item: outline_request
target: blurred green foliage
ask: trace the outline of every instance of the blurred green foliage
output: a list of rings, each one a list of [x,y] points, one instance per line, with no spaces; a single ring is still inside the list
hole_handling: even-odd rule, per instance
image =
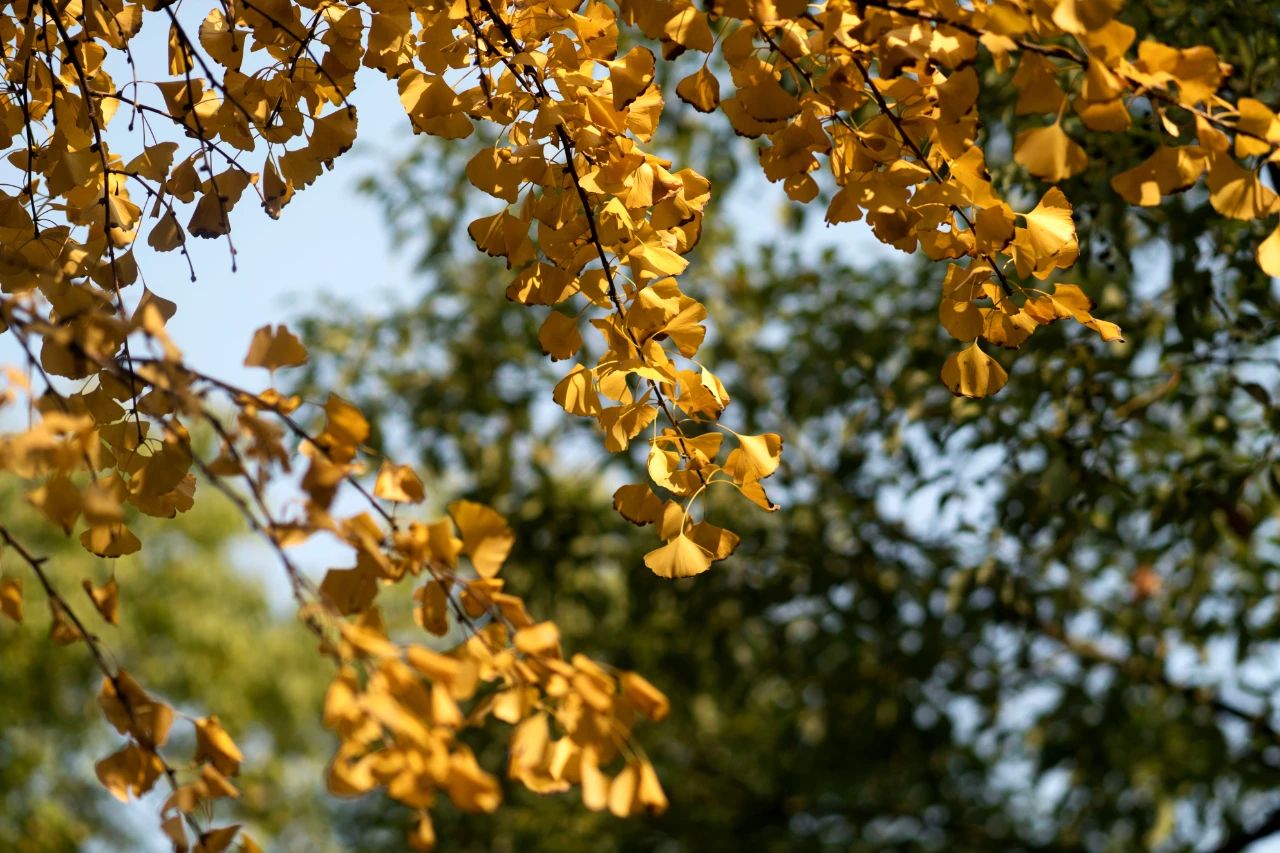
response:
[[[10,481],[0,485],[6,523],[21,532],[31,547],[48,556],[47,570],[122,666],[180,713],[198,717],[215,712],[250,755],[238,784],[243,794],[234,809],[258,834],[278,840],[271,849],[304,851],[334,849],[327,824],[329,804],[318,794],[329,744],[319,727],[318,710],[328,674],[318,664],[309,636],[296,625],[288,608],[271,610],[263,584],[252,572],[258,560],[269,565],[270,555],[240,539],[243,525],[231,503],[211,495],[191,512],[168,522],[138,519],[149,545],[138,556],[108,561],[89,556],[76,542],[51,537]],[[162,786],[139,804],[121,806],[94,779],[93,764],[123,742],[104,721],[96,699],[102,677],[82,645],[58,646],[48,641],[49,612],[30,575],[24,577],[27,618],[23,625],[0,623],[0,850],[47,851],[78,849],[90,841],[119,851],[160,844],[156,815],[168,792]],[[82,578],[99,585],[114,576],[119,585],[122,616],[118,629],[101,620],[79,588]],[[193,727],[178,721],[171,742],[174,756],[193,753]],[[3,572],[22,578],[26,569],[14,556],[0,562]],[[242,569],[231,568],[233,551]]]
[[[1280,759],[1275,716],[1280,459],[1275,448],[1280,371],[1275,290],[1251,257],[1265,225],[1221,221],[1196,189],[1153,209],[1128,210],[1106,181],[1151,153],[1155,135],[1084,136],[1095,166],[1063,188],[1076,205],[1083,259],[1071,275],[1125,331],[1126,343],[1109,345],[1062,323],[1006,357],[1012,381],[993,401],[958,401],[938,385],[937,370],[951,348],[934,313],[942,269],[887,254],[854,226],[823,232],[813,209],[783,206],[780,226],[761,225],[782,195],[762,188],[749,144],[714,122],[673,105],[668,157],[714,173],[719,201],[686,282],[713,317],[706,357],[734,394],[728,426],[786,435],[785,465],[769,492],[784,508],[770,518],[714,501],[744,535],[738,555],[706,576],[673,584],[655,579],[640,562],[652,536],[621,523],[609,506],[617,471],[640,460],[605,458],[587,429],[552,406],[549,390],[564,369],[537,356],[538,312],[502,302],[506,271],[468,256],[462,225],[489,210],[459,178],[467,151],[432,143],[366,183],[402,243],[420,252],[421,291],[396,286],[390,310],[370,315],[347,303],[317,310],[304,327],[315,357],[303,388],[345,387],[378,419],[378,441],[401,456],[417,453],[440,501],[461,493],[498,504],[518,529],[517,559],[505,575],[537,614],[560,623],[567,646],[649,674],[673,699],[672,718],[639,733],[672,798],[664,818],[623,822],[585,812],[570,798],[535,798],[514,789],[497,820],[442,816],[436,823],[446,849],[1198,849],[1240,842],[1279,805]],[[1176,44],[1211,43],[1237,68],[1234,94],[1277,100],[1278,13],[1269,4],[1152,2],[1128,10],[1139,31]],[[993,84],[982,105],[996,152],[1012,121],[1012,90]],[[1033,204],[1042,189],[1010,162],[1007,149],[990,160],[1002,189]],[[398,820],[375,801],[342,830],[351,846],[370,850],[371,830]]]

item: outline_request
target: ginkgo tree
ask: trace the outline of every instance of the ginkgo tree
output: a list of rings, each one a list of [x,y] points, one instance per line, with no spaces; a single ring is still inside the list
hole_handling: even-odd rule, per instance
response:
[[[413,130],[458,141],[481,136],[465,174],[497,209],[469,224],[472,241],[511,270],[505,297],[541,313],[540,348],[553,359],[574,361],[549,393],[568,414],[593,419],[613,453],[645,437],[648,464],[613,497],[619,515],[658,534],[643,563],[659,578],[695,577],[734,552],[741,539],[706,508],[713,485],[766,512],[776,509],[762,485],[780,466],[784,435],[738,433],[719,423],[732,390],[699,358],[709,314],[684,278],[714,186],[694,168],[649,151],[669,95],[724,118],[756,144],[763,174],[801,204],[826,194],[829,224],[864,220],[879,241],[947,265],[938,322],[961,346],[940,366],[942,383],[957,396],[996,395],[1009,379],[991,347],[1019,348],[1045,325],[1070,319],[1109,343],[1123,335],[1069,276],[1080,250],[1071,200],[1056,184],[1090,168],[1085,135],[1154,133],[1155,153],[1140,163],[1107,164],[1114,193],[1141,207],[1203,182],[1215,211],[1228,219],[1264,220],[1280,210],[1259,172],[1280,159],[1280,119],[1263,103],[1219,94],[1230,73],[1210,48],[1141,41],[1115,0],[915,0],[824,4],[647,0],[617,3],[233,2],[193,12],[174,3],[27,0],[4,12],[6,97],[0,105],[11,177],[0,200],[0,321],[27,359],[7,373],[6,404],[29,403],[30,427],[0,443],[0,468],[29,483],[27,498],[53,525],[105,560],[145,548],[128,523],[132,512],[168,518],[193,507],[199,489],[223,492],[276,553],[305,625],[334,670],[323,719],[341,740],[326,780],[330,792],[354,796],[378,788],[418,813],[412,843],[434,843],[429,807],[440,793],[465,810],[496,810],[500,787],[459,735],[492,717],[512,727],[507,774],[537,793],[579,787],[585,806],[623,816],[668,807],[661,785],[632,728],[638,717],[662,720],[669,702],[645,677],[565,652],[555,623],[537,621],[499,575],[518,542],[498,512],[469,500],[451,502],[446,520],[403,520],[392,508],[424,501],[424,483],[411,468],[368,452],[369,421],[338,393],[313,408],[273,387],[251,390],[191,368],[165,327],[179,305],[144,284],[147,252],[186,252],[189,238],[232,240],[236,206],[253,197],[274,217],[353,145],[357,132],[356,70],[369,67],[393,80]],[[44,558],[3,525],[0,537],[24,569],[0,580],[2,612],[21,621],[25,587],[41,593],[53,617],[53,642],[84,645],[103,674],[100,706],[126,744],[95,767],[102,784],[123,800],[168,785],[161,823],[176,847],[221,850],[243,834],[205,819],[215,801],[238,794],[233,779],[245,756],[214,714],[186,719],[116,664],[86,614],[114,624],[127,589],[86,579],[87,609],[52,582]],[[987,137],[976,109],[985,85],[1017,87],[1013,161],[1044,184],[1038,198],[1000,198],[987,171]],[[268,322],[249,343],[245,364],[274,372],[306,363],[307,351],[289,329]],[[344,543],[353,565],[310,579],[288,549],[324,533]],[[414,585],[414,617],[437,642],[387,632],[379,592],[400,582]],[[195,755],[175,757],[167,747],[175,724],[194,729]],[[1280,273],[1280,230],[1256,249],[1263,271]],[[667,93],[656,81],[662,64],[700,62]],[[145,23],[168,32],[165,57],[143,55]],[[356,513],[335,508],[340,491],[361,502]],[[281,503],[273,490],[295,484],[297,500]],[[994,79],[979,78],[977,57],[990,61]]]

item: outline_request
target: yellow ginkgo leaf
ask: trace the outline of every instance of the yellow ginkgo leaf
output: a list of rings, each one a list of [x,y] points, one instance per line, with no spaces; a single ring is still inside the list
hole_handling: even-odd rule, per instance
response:
[[[164,214],[150,230],[147,240],[149,246],[157,251],[166,252],[178,247],[185,242],[185,233],[173,212],[171,211]]]
[[[532,244],[528,235],[528,223],[504,209],[493,215],[476,219],[468,227],[468,233],[480,250],[492,256],[505,258],[508,266],[518,266],[532,256]]]
[[[1007,204],[1001,203],[988,207],[979,209],[974,219],[974,236],[980,249],[986,254],[1003,250],[1015,236],[1015,214]]]
[[[668,808],[668,800],[649,761],[630,761],[614,779],[609,788],[608,801],[609,810],[617,817],[624,817],[645,812],[652,814],[662,814]]]
[[[385,459],[380,468],[374,487],[375,496],[392,502],[419,503],[425,499],[425,490],[421,480],[409,465],[396,465]]]
[[[104,676],[98,700],[108,721],[122,734],[129,733],[137,740],[161,747],[166,742],[174,717],[173,709],[164,703],[153,700],[145,691],[126,671],[119,670],[114,679]]]
[[[497,779],[480,767],[473,754],[465,747],[461,747],[450,755],[449,764],[449,774],[445,784],[451,799],[458,808],[467,812],[493,812],[501,802],[501,789]]]
[[[271,218],[275,219],[279,217],[283,209],[292,199],[295,193],[294,185],[281,175],[275,163],[268,157],[264,164],[262,176],[262,205],[264,210]]]
[[[134,553],[141,549],[141,542],[124,523],[93,525],[81,533],[80,541],[84,548],[99,557],[119,557]]]
[[[609,69],[614,109],[622,111],[647,90],[654,78],[655,60],[653,53],[645,47],[638,46],[632,48],[627,54],[618,60],[606,63]]]
[[[553,399],[570,414],[589,416],[600,414],[601,406],[594,379],[594,372],[586,369],[579,364],[557,384],[553,390]]]
[[[614,509],[628,521],[639,526],[647,525],[661,520],[663,511],[662,501],[655,495],[647,484],[630,484],[620,487],[614,494],[613,503]]]
[[[109,195],[107,199],[107,205],[111,226],[120,229],[125,232],[130,232],[135,228],[141,216],[141,208],[122,193]]]
[[[158,182],[165,180],[168,175],[175,154],[179,147],[177,142],[158,142],[146,147],[124,167],[124,171],[134,175]]]
[[[114,577],[101,586],[96,586],[87,578],[82,581],[83,588],[104,620],[110,624],[115,625],[119,623],[119,594],[118,585]]]
[[[647,467],[650,478],[661,487],[680,495],[690,494],[697,489],[696,480],[690,482],[689,471],[680,469],[681,459],[680,452],[673,447],[663,447],[658,441],[650,445]]]
[[[951,355],[944,365],[941,375],[943,383],[954,395],[978,398],[991,396],[1003,388],[1007,380],[1007,374],[1001,365],[974,344],[958,353]]]
[[[705,306],[695,300],[685,297],[681,301],[681,309],[663,327],[656,337],[660,339],[664,337],[669,338],[680,352],[687,357],[694,357],[706,335],[706,328],[701,322],[707,318],[707,312]]]
[[[1065,283],[1056,283],[1051,298],[1059,318],[1073,317],[1083,322],[1090,316],[1094,306],[1094,302],[1078,285]]]
[[[781,508],[779,505],[774,503],[770,500],[761,483],[756,481],[739,484],[739,492],[746,498],[761,508],[768,512],[774,512]]]
[[[457,557],[462,552],[462,541],[453,535],[453,529],[448,520],[443,519],[426,526],[427,540],[427,549],[430,560],[437,564],[451,568],[456,567]]]
[[[1034,275],[1039,278],[1044,278],[1055,269],[1071,267],[1078,256],[1079,247],[1077,234],[1072,217],[1072,208],[1062,191],[1055,187],[1050,189],[1032,211],[1024,215],[1025,228],[1019,229],[1017,237],[1011,247],[1019,274],[1023,276]]]
[[[694,5],[690,4],[668,20],[664,28],[664,35],[673,42],[688,49],[706,53],[711,51],[714,45],[714,38],[707,20],[707,15]]]
[[[1210,201],[1215,210],[1227,217],[1244,220],[1256,219],[1274,212],[1278,206],[1276,194],[1260,182],[1257,174],[1240,166],[1234,159],[1224,154],[1216,154],[1210,157],[1207,182],[1210,193]]]
[[[953,337],[960,341],[971,342],[983,333],[983,316],[979,308],[971,302],[943,298],[939,304],[939,320],[944,329]]]
[[[764,479],[772,475],[779,465],[782,448],[782,437],[774,432],[760,435],[738,435],[739,446],[729,453],[724,468],[740,484]]]
[[[670,703],[667,697],[644,677],[634,672],[624,672],[619,678],[619,683],[623,691],[641,713],[653,721],[660,721],[666,718],[670,710]]]
[[[215,715],[195,720],[196,736],[196,761],[209,760],[216,769],[225,776],[235,776],[243,759],[243,755],[228,733],[224,730]]]
[[[1240,98],[1237,104],[1239,115],[1237,125],[1238,133],[1235,140],[1235,152],[1237,157],[1244,157],[1270,153],[1272,146],[1280,142],[1280,120],[1274,112],[1262,102],[1252,98]]]
[[[1084,170],[1089,160],[1083,149],[1068,136],[1058,122],[1044,127],[1026,130],[1018,134],[1014,146],[1014,159],[1036,177],[1052,182],[1064,180]]]
[[[471,560],[478,573],[485,578],[495,577],[515,544],[515,534],[502,516],[488,506],[468,501],[455,501],[449,505],[449,513],[460,531],[463,543],[462,550]]]
[[[1012,81],[1018,93],[1015,109],[1017,115],[1036,114],[1057,114],[1062,108],[1067,97],[1057,81],[1058,70],[1048,58],[1032,52],[1028,52],[1021,55],[1018,62],[1018,67]]]
[[[123,802],[128,802],[130,794],[139,797],[151,789],[164,771],[164,766],[158,756],[134,743],[130,743],[117,752],[95,764],[95,771],[99,780],[110,793]]]
[[[153,309],[157,313],[162,325],[170,320],[176,315],[177,305],[172,301],[159,296],[148,288],[144,287],[142,297],[134,311],[131,322],[139,328],[145,328],[147,321],[146,314]]]
[[[161,829],[172,845],[175,850],[190,849],[186,833],[186,825],[183,820],[183,816],[188,813],[183,810],[187,804],[193,810],[197,807],[196,798],[192,797],[190,803],[179,804],[176,792],[164,806],[166,812],[174,812],[161,822]],[[244,844],[244,853],[261,853],[261,849]],[[181,787],[194,792],[195,785]]]
[[[737,96],[748,115],[760,122],[775,122],[790,118],[801,110],[801,101],[771,76],[766,76],[752,86],[740,87]]]
[[[1079,35],[1102,28],[1112,19],[1123,6],[1123,0],[1060,0],[1053,9],[1052,19],[1055,24],[1066,32]]]
[[[27,495],[27,500],[42,512],[51,521],[59,526],[65,534],[70,534],[81,512],[82,506],[82,498],[80,490],[66,476],[55,476],[47,480],[44,484]]]
[[[258,176],[239,169],[227,169],[208,182],[188,224],[187,229],[191,235],[199,238],[210,239],[231,233],[230,212],[250,184],[256,182]]]
[[[589,743],[582,748],[580,763],[580,780],[583,803],[586,808],[593,811],[601,811],[608,805],[610,779],[599,769],[599,759],[595,745]]]
[[[324,406],[326,418],[324,431],[316,440],[335,461],[347,462],[354,457],[359,447],[370,435],[371,428],[367,420],[356,406],[336,394],[330,393]]]
[[[414,850],[424,851],[433,849],[436,845],[437,837],[429,811],[423,811],[418,812],[416,821],[409,837],[409,843]]]
[[[22,623],[24,614],[22,591],[22,583],[20,579],[11,577],[2,577],[0,581],[0,612],[17,623]]]
[[[239,791],[226,777],[209,764],[203,764],[200,769],[200,780],[198,784],[203,790],[205,799],[214,799],[226,797],[235,798],[239,797]]]
[[[669,802],[662,788],[656,772],[651,763],[643,759],[639,764],[639,779],[637,797],[640,804],[647,813],[657,815],[663,814],[668,808]]]
[[[228,849],[239,833],[239,824],[233,824],[229,826],[217,826],[200,834],[200,849],[202,853],[222,853]]]
[[[1117,324],[1095,318],[1092,318],[1084,323],[1086,327],[1096,332],[1101,337],[1104,342],[1123,342],[1124,340],[1120,327]]]
[[[520,165],[513,161],[508,149],[485,146],[476,153],[466,166],[466,174],[471,184],[484,192],[514,204],[519,198],[520,183],[522,178]]]
[[[605,433],[605,447],[611,452],[621,452],[628,447],[630,440],[646,429],[656,419],[658,408],[643,401],[635,403],[610,407],[601,410],[598,416],[599,422]]]
[[[1076,231],[1072,218],[1072,209],[1064,194],[1058,188],[1052,188],[1044,196],[1034,209],[1025,216],[1027,230],[1038,253],[1045,255],[1052,255],[1075,250],[1077,243]]]
[[[740,541],[740,537],[734,533],[705,521],[690,526],[687,535],[712,556],[713,561],[723,560],[731,556],[736,549]]]
[[[696,72],[682,79],[676,86],[676,93],[680,98],[700,112],[707,113],[712,112],[720,104],[720,86],[718,78],[704,65]]]
[[[725,387],[719,378],[705,367],[703,367],[700,376],[701,384],[713,398],[722,411],[730,402],[730,397]]]
[[[526,655],[560,657],[560,631],[554,622],[546,621],[537,624],[522,628],[516,632],[513,639],[517,650]]]
[[[1268,276],[1280,277],[1280,227],[1277,227],[1259,246],[1257,252],[1257,259],[1260,267]]]
[[[1129,203],[1144,206],[1153,206],[1159,204],[1162,197],[1183,191],[1193,185],[1206,169],[1207,155],[1199,146],[1162,147],[1136,167],[1113,176],[1110,182],[1113,189]]]
[[[1092,102],[1077,98],[1073,103],[1073,107],[1088,130],[1110,132],[1120,132],[1126,130],[1133,122],[1123,98]]]
[[[448,630],[448,594],[439,581],[431,580],[415,591],[414,595],[419,605],[414,611],[415,619],[423,629],[437,636],[443,636]]]
[[[640,804],[638,800],[639,776],[638,766],[634,763],[628,763],[626,767],[616,776],[610,786],[608,801],[609,810],[615,817],[624,818],[638,812]]]
[[[581,348],[583,340],[575,317],[552,310],[545,319],[539,331],[538,341],[543,353],[555,360],[570,358]]]
[[[665,545],[646,554],[644,560],[647,567],[660,577],[673,579],[691,577],[707,571],[713,562],[713,555],[682,532],[672,539]]]
[[[456,93],[441,76],[429,76],[412,69],[399,76],[398,82],[401,104],[412,122],[415,132],[423,132],[451,139],[467,138],[474,130],[472,123],[462,111],[462,105]]]
[[[408,663],[420,673],[433,682],[451,686],[460,675],[463,667],[458,659],[429,649],[421,646],[411,645],[406,649],[405,656]]]
[[[306,363],[309,354],[298,338],[284,325],[271,326],[265,325],[256,330],[244,362],[245,367],[262,367],[272,370],[282,367],[299,366]]]
[[[230,27],[228,19],[221,9],[213,9],[199,26],[198,35],[201,44],[213,59],[228,69],[239,69],[244,55],[244,43],[247,32]]]
[[[1011,313],[995,308],[980,308],[979,312],[982,318],[982,337],[989,342],[1003,348],[1018,349],[1036,329],[1038,325],[1034,318],[1020,311]]]
[[[348,615],[364,611],[371,605],[377,594],[377,578],[371,573],[358,567],[349,569],[330,569],[325,575],[319,589],[320,594],[324,602],[344,615]]]

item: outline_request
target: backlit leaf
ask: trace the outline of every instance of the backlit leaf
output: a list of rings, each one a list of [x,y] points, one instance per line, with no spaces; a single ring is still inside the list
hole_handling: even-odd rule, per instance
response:
[[[23,608],[22,583],[20,579],[11,577],[2,577],[0,581],[0,612],[13,621],[19,623],[23,622]]]
[[[515,534],[505,520],[494,510],[486,506],[468,501],[455,501],[449,505],[449,512],[460,532],[463,543],[462,550],[471,560],[477,571],[482,577],[489,578],[495,577],[514,546]]]
[[[713,555],[682,532],[665,545],[645,555],[645,565],[661,578],[681,578],[692,577],[708,570],[713,560]]]
[[[942,370],[942,381],[954,395],[979,398],[993,395],[1003,388],[1007,380],[1007,374],[1003,367],[974,344],[958,353],[951,355],[947,360]]]
[[[1083,149],[1064,132],[1059,122],[1044,127],[1022,131],[1016,138],[1014,146],[1014,159],[1032,174],[1043,180],[1053,182],[1062,181],[1084,170],[1089,161]]]
[[[283,325],[274,326],[263,326],[255,332],[243,365],[250,367],[263,367],[272,370],[282,367],[299,366],[306,363],[308,355],[305,349],[298,338]]]

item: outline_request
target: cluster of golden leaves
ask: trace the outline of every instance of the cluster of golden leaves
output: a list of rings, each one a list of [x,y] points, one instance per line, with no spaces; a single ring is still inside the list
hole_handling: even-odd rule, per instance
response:
[[[521,598],[506,591],[499,572],[515,547],[515,534],[499,513],[479,503],[455,501],[447,518],[433,522],[397,519],[394,507],[424,502],[427,490],[412,468],[382,460],[370,491],[361,483],[369,424],[354,406],[333,394],[323,405],[323,425],[310,432],[292,416],[301,402],[272,390],[253,395],[171,361],[133,359],[153,395],[166,395],[170,408],[144,408],[107,424],[76,395],[60,394],[52,384],[34,404],[48,409],[31,429],[0,442],[0,457],[7,470],[44,482],[26,498],[66,533],[84,516],[83,546],[102,557],[121,556],[141,547],[125,520],[125,504],[151,516],[171,516],[193,505],[196,472],[230,497],[275,550],[290,579],[301,617],[337,673],[326,699],[325,721],[341,738],[327,778],[331,793],[357,796],[377,787],[419,812],[410,840],[421,848],[434,842],[427,808],[441,790],[461,809],[491,811],[501,802],[500,784],[456,737],[463,729],[484,726],[491,717],[512,726],[508,775],[537,792],[559,792],[579,784],[588,808],[608,808],[620,816],[666,809],[666,800],[651,764],[629,735],[638,715],[660,721],[669,711],[666,697],[637,673],[616,670],[577,654],[565,660],[555,624],[532,620]],[[106,718],[128,741],[96,766],[102,784],[121,800],[143,795],[164,779],[171,786],[161,825],[177,850],[222,851],[239,838],[245,850],[258,848],[237,826],[202,826],[199,819],[217,799],[239,797],[234,780],[243,756],[215,717],[193,720],[197,751],[189,762],[173,762],[164,752],[176,712],[116,667],[37,557],[0,524],[0,538],[28,564],[47,594],[55,643],[85,642],[104,675],[101,702]],[[314,584],[289,555],[289,548],[324,532],[351,550],[353,566],[330,569]],[[245,363],[273,367],[306,359],[301,343],[283,327],[263,327],[255,336]],[[413,614],[422,640],[388,634],[377,596],[383,586],[414,583]],[[298,479],[300,494],[286,511],[277,510],[264,494],[265,486],[293,470],[286,434],[293,433],[308,464]],[[114,625],[120,616],[119,588],[113,578],[98,586],[85,579],[85,592],[103,620]],[[200,456],[180,422],[183,417],[206,424],[221,441],[216,455]],[[24,617],[21,583],[7,576],[0,588],[1,612],[20,623]],[[360,493],[368,509],[345,516],[330,512],[343,484]],[[216,390],[233,402],[234,426],[205,399]],[[109,383],[120,368],[110,363],[92,376],[97,383]]]
[[[719,80],[705,67],[679,83],[676,94],[701,111],[720,108],[740,135],[765,140],[759,152],[763,172],[797,202],[813,201],[821,190],[814,174],[826,163],[835,192],[825,214],[829,224],[865,219],[879,241],[950,263],[938,311],[945,331],[968,346],[946,360],[941,379],[954,394],[982,398],[1001,390],[1008,374],[980,343],[1018,349],[1041,325],[1072,318],[1108,341],[1121,340],[1119,327],[1092,314],[1092,302],[1076,284],[1044,281],[1073,266],[1080,251],[1070,203],[1061,190],[1051,186],[1033,208],[1022,213],[997,194],[988,175],[977,107],[981,84],[973,63],[984,49],[1018,89],[1017,114],[1049,117],[1017,132],[1012,158],[1041,181],[1060,182],[1085,170],[1089,157],[1064,124],[1077,134],[1126,131],[1136,115],[1152,115],[1165,141],[1149,160],[1111,180],[1116,192],[1135,205],[1155,205],[1164,196],[1190,188],[1206,172],[1211,203],[1224,216],[1250,220],[1280,212],[1275,196],[1257,177],[1263,164],[1280,160],[1280,122],[1269,108],[1251,99],[1233,105],[1217,94],[1227,71],[1209,48],[1175,49],[1149,40],[1136,44],[1135,29],[1116,19],[1122,0],[994,0],[963,5],[947,0],[810,4],[745,0],[717,4],[706,20],[723,27],[717,38],[736,89],[732,96],[721,98]],[[1280,275],[1280,229],[1259,248],[1259,262],[1268,273]],[[634,7],[629,13],[648,37],[660,37],[663,24]]]
[[[670,710],[665,696],[636,672],[613,672],[579,654],[565,661],[557,627],[551,622],[533,623],[519,598],[502,592],[500,580],[484,576],[464,584],[458,617],[466,623],[495,609],[504,617],[475,629],[469,640],[447,655],[418,644],[397,645],[388,641],[376,610],[363,610],[358,622],[342,624],[337,651],[343,663],[327,692],[323,720],[342,740],[328,771],[328,790],[339,796],[359,796],[381,786],[392,797],[420,814],[410,838],[417,847],[429,847],[436,841],[428,808],[442,791],[463,811],[492,812],[501,802],[500,782],[480,766],[471,750],[456,738],[461,729],[482,725],[490,716],[514,727],[508,750],[508,776],[537,793],[561,792],[579,784],[584,805],[596,811],[607,807],[617,816],[666,811],[667,800],[651,763],[630,742],[630,732],[637,715],[660,721]],[[435,579],[418,590],[420,626],[437,635],[447,632],[446,592]],[[605,772],[610,763],[622,764],[616,773]]]
[[[466,177],[503,206],[469,224],[473,241],[512,270],[507,298],[546,311],[538,341],[550,358],[575,360],[552,394],[568,413],[594,419],[613,453],[646,435],[647,476],[616,491],[615,508],[632,523],[654,525],[662,542],[644,560],[659,577],[693,577],[733,552],[739,536],[704,517],[707,488],[721,483],[764,510],[775,509],[761,483],[780,467],[781,436],[740,434],[719,423],[731,397],[718,377],[698,360],[708,311],[682,284],[713,188],[703,176],[649,151],[669,97],[658,84],[660,62],[683,64],[674,95],[701,112],[720,111],[740,135],[758,140],[763,173],[803,204],[829,185],[828,223],[865,220],[881,242],[949,263],[939,307],[941,326],[965,346],[943,365],[942,380],[953,393],[980,398],[1000,391],[1008,375],[982,344],[1018,348],[1042,325],[1071,318],[1110,342],[1121,335],[1077,285],[1058,280],[1080,251],[1069,199],[1056,185],[1020,210],[997,194],[986,168],[975,61],[983,50],[1019,90],[1013,159],[1035,177],[1057,184],[1089,166],[1081,134],[1126,131],[1137,117],[1155,122],[1161,142],[1149,159],[1111,177],[1114,190],[1134,205],[1151,205],[1204,179],[1212,206],[1228,218],[1260,219],[1280,211],[1258,170],[1280,159],[1280,120],[1263,103],[1219,96],[1226,70],[1209,48],[1177,49],[1145,40],[1117,18],[1121,0],[835,0],[824,4],[782,0],[228,0],[195,21],[164,0],[17,0],[0,9],[5,91],[0,101],[0,134],[18,180],[0,187],[0,325],[25,351],[28,371],[7,370],[0,405],[29,404],[30,428],[0,439],[0,469],[31,483],[27,498],[56,527],[105,559],[139,550],[131,516],[171,517],[192,507],[198,478],[228,495],[277,552],[305,621],[337,668],[324,715],[341,740],[328,779],[333,791],[355,795],[378,787],[420,812],[414,843],[432,843],[428,807],[439,790],[465,809],[494,809],[499,786],[456,735],[493,717],[514,726],[507,775],[540,792],[580,784],[585,804],[622,815],[667,805],[652,768],[629,738],[636,714],[660,720],[667,701],[644,679],[562,653],[555,625],[535,622],[497,576],[515,537],[493,509],[461,501],[438,523],[398,520],[393,507],[424,502],[427,489],[412,469],[385,460],[372,472],[365,417],[337,395],[314,407],[323,422],[311,428],[301,401],[271,389],[254,393],[190,369],[165,328],[178,306],[142,285],[138,246],[186,253],[188,238],[231,237],[231,212],[248,194],[274,217],[355,141],[354,75],[363,66],[393,79],[414,130],[458,140],[487,124],[497,142],[477,146]],[[0,524],[0,536],[35,576],[49,601],[55,642],[87,644],[104,674],[103,710],[128,743],[97,768],[104,785],[123,798],[169,780],[164,826],[178,849],[223,850],[238,830],[200,826],[203,803],[234,795],[240,752],[214,719],[195,720],[197,755],[176,767],[162,753],[175,712],[116,668],[36,556]],[[377,595],[385,586],[418,581],[415,614],[436,645],[388,635]],[[304,364],[308,353],[288,328],[265,326],[254,336],[245,364],[275,370]],[[354,561],[314,583],[291,560],[289,547],[323,533],[346,545]],[[168,33],[163,80],[140,80],[134,55],[145,22]],[[90,603],[108,625],[120,619],[120,590],[110,578],[84,582]],[[0,577],[0,614],[23,619],[21,578]],[[266,494],[303,464],[296,498],[282,510]],[[1280,275],[1280,229],[1258,248],[1262,269]],[[355,515],[333,510],[342,489],[365,502]],[[193,428],[212,433],[217,450],[206,454],[190,439]]]

